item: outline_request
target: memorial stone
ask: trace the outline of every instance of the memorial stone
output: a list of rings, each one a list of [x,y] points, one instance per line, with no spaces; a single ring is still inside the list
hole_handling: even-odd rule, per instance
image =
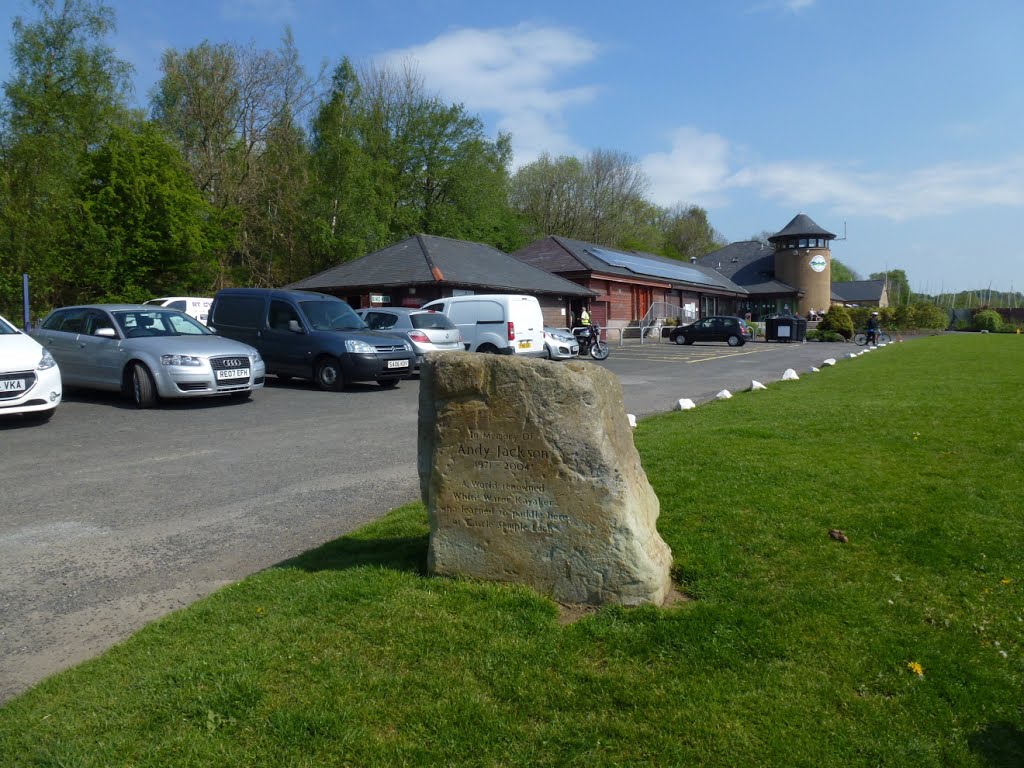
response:
[[[561,363],[484,354],[449,353],[428,355],[421,369],[418,462],[422,496],[430,517],[428,572],[526,584],[560,602],[571,604],[662,604],[671,595],[671,552],[656,530],[659,502],[642,468],[624,408],[621,385],[612,373],[596,365],[579,361]]]

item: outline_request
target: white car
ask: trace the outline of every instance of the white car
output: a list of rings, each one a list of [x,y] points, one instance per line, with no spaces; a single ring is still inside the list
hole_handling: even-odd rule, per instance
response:
[[[62,382],[60,370],[54,358],[45,348],[5,319],[0,316],[0,415],[21,414],[44,421],[51,417],[62,400]]]
[[[567,331],[548,326],[544,326],[544,335],[545,357],[550,360],[572,359],[579,356],[579,343],[572,334]]]

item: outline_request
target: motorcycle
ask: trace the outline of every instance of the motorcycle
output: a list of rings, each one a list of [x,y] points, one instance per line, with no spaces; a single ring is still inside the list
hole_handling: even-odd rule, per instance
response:
[[[595,324],[577,328],[573,330],[573,334],[579,345],[579,356],[583,357],[589,354],[594,360],[605,360],[609,355],[609,345],[600,338],[601,330],[599,326]]]

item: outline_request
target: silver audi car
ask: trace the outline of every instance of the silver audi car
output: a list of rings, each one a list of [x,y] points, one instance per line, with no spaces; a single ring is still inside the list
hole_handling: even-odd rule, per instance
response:
[[[153,407],[160,398],[186,398],[225,395],[243,399],[264,385],[265,365],[257,350],[246,344],[215,335],[204,325],[181,311],[151,306],[124,304],[96,304],[58,308],[50,313],[30,335],[47,349],[58,362],[64,386],[124,392],[141,408]]]

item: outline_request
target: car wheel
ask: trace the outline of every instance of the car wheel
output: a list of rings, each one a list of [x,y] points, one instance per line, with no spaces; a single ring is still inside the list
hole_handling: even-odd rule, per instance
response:
[[[378,383],[379,386],[385,389],[392,389],[398,386],[400,380],[396,378],[392,379],[379,380]]]
[[[672,340],[678,345],[683,345],[687,343],[684,334],[677,334]]]
[[[553,355],[549,346],[545,343],[544,350],[544,358],[548,360],[553,360]]]
[[[130,394],[137,408],[144,409],[154,407],[158,398],[152,377],[146,366],[140,363],[135,363],[132,367],[130,375]]]
[[[498,349],[493,345],[489,344],[485,344],[478,348],[476,352],[487,354],[498,354]]]
[[[683,336],[683,343],[686,345],[691,345],[694,343],[694,339],[691,337],[687,336]]]
[[[735,334],[728,337],[727,342],[730,347],[735,347],[742,346],[744,342],[743,338]]]
[[[338,360],[334,358],[328,357],[319,360],[316,365],[314,375],[314,379],[319,388],[325,391],[341,391],[346,385],[345,377]]]

